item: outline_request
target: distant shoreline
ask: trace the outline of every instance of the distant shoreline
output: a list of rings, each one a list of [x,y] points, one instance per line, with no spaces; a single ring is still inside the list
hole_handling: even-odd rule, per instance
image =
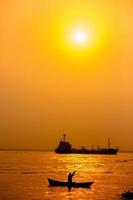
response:
[[[0,151],[39,151],[52,152],[54,150],[50,150],[40,149],[0,149]]]
[[[0,151],[38,151],[36,152],[40,151],[43,152],[41,151],[48,152],[52,152],[55,150],[51,150],[39,149],[0,149]],[[133,153],[133,150],[122,150],[120,151],[118,152],[120,153]]]

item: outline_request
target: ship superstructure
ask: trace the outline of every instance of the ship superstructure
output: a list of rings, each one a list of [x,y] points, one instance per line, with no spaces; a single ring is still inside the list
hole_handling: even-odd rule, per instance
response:
[[[72,145],[68,142],[66,140],[66,136],[64,133],[63,138],[63,140],[61,140],[58,146],[55,150],[56,153],[72,153]]]

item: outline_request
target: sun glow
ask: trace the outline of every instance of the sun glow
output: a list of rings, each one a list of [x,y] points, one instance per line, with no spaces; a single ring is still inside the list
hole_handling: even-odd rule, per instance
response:
[[[89,60],[90,63],[93,59],[94,61],[97,55],[98,60],[100,59],[100,55],[104,53],[103,51],[104,51],[106,43],[106,37],[107,33],[105,25],[105,22],[103,25],[102,18],[97,13],[93,13],[93,16],[88,16],[90,15],[84,17],[84,12],[83,15],[80,19],[76,16],[71,15],[71,13],[69,17],[68,15],[64,13],[64,17],[60,17],[57,21],[58,21],[58,24],[55,23],[53,27],[54,27],[56,31],[54,37],[51,37],[51,40],[52,48],[54,43],[56,50],[56,54],[61,55],[60,59],[66,60],[70,60],[70,62],[76,62],[82,59],[82,61],[85,60],[83,61]]]

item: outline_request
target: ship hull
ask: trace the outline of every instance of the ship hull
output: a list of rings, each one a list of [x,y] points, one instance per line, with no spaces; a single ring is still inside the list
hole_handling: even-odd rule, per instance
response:
[[[62,152],[64,153],[60,152],[55,152],[58,154],[91,154],[104,155],[116,155],[118,153],[97,153],[95,152],[96,153],[92,152],[88,153],[80,152],[66,153]]]
[[[97,154],[112,155],[116,155],[118,151],[118,149],[111,149],[97,150],[84,150],[80,149],[82,150],[78,149],[75,149],[70,151],[66,152],[68,151],[55,150],[56,153],[61,154]]]
[[[105,154],[109,155],[113,155],[117,154],[118,150],[119,149],[106,149],[92,150],[86,150],[88,149],[84,150],[80,149],[82,150],[76,150],[72,151],[72,153],[85,154],[103,154],[107,155]]]

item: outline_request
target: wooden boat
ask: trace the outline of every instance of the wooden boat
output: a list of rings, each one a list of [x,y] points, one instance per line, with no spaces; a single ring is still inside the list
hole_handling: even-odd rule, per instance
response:
[[[88,188],[95,182],[72,182],[71,188],[72,187],[80,188],[78,187],[87,188]],[[49,185],[52,186],[61,186],[68,187],[68,185],[69,187],[68,182],[59,181],[51,179],[48,179]]]

